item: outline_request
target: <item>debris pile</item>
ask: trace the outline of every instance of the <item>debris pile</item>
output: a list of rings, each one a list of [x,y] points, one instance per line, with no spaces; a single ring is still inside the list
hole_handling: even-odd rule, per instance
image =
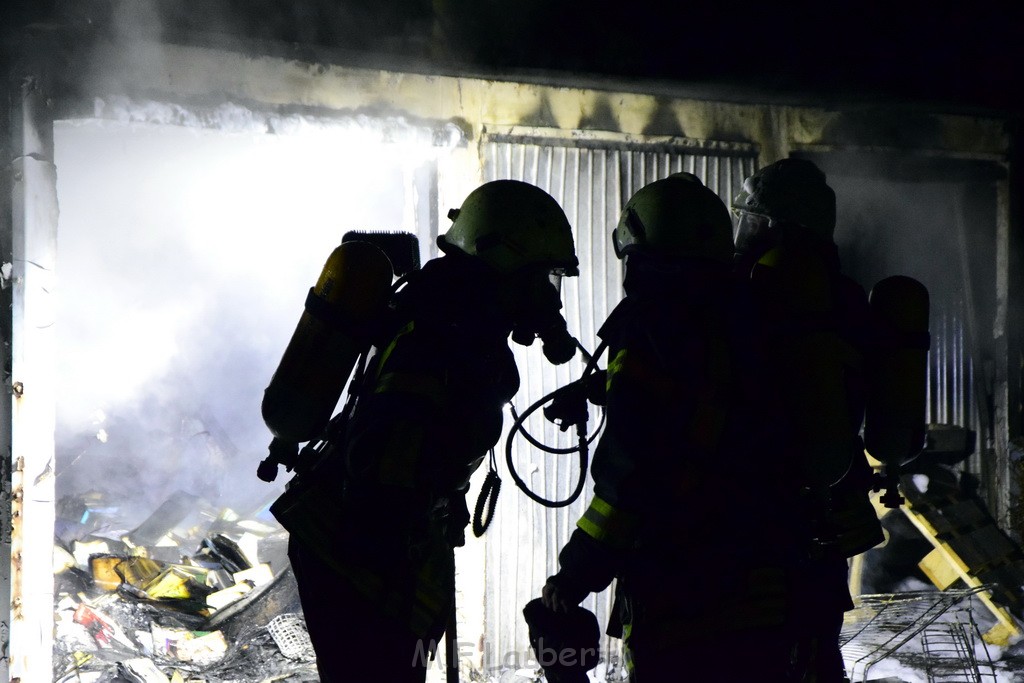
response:
[[[900,587],[911,581],[931,583],[937,589],[987,587],[977,598],[997,617],[999,629],[986,634],[986,642],[1003,645],[1020,638],[1021,630],[1016,622],[1024,617],[1024,601],[1019,593],[1024,581],[1024,549],[1001,529],[989,511],[979,492],[980,481],[960,464],[974,449],[975,433],[953,425],[929,425],[928,446],[918,458],[904,467],[900,488],[906,499],[897,514],[883,509],[882,524],[886,531],[887,542],[865,554],[861,593],[900,592]]]
[[[274,680],[317,681],[314,658],[302,616],[295,582],[286,559],[287,534],[264,512],[247,518],[227,509],[215,510],[198,497],[179,490],[139,525],[131,530],[117,529],[118,508],[97,491],[66,497],[58,503],[54,556],[55,638],[53,681],[166,683]]]

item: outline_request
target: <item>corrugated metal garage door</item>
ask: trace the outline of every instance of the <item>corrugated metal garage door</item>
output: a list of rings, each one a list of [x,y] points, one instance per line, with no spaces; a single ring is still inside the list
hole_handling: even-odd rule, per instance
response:
[[[934,423],[954,424],[976,429],[978,424],[977,405],[974,396],[974,378],[972,358],[966,344],[965,315],[962,298],[957,298],[952,301],[938,299],[932,302],[933,311],[930,322],[931,342],[929,360],[927,421]]]
[[[983,388],[976,385],[976,369],[970,346],[965,304],[962,296],[940,296],[932,297],[930,323],[931,343],[928,358],[928,376],[926,418],[927,423],[958,425],[974,431],[976,435],[974,451],[960,467],[965,470],[979,475],[984,479],[991,471],[991,452],[994,446],[990,441],[986,421],[979,412],[978,391]]]
[[[509,178],[534,183],[547,191],[561,203],[574,229],[582,276],[563,281],[564,313],[571,331],[590,351],[596,347],[596,332],[621,297],[621,268],[608,238],[624,203],[641,186],[677,171],[689,171],[700,177],[727,202],[740,188],[743,179],[756,169],[756,151],[750,146],[672,145],[645,146],[516,137],[490,137],[482,149],[486,180]],[[550,510],[534,502],[513,486],[503,464],[498,465],[506,485],[486,541],[485,667],[519,667],[529,660],[529,642],[521,611],[524,604],[538,595],[545,579],[557,569],[557,553],[572,532],[592,493],[589,482],[580,498],[569,506]],[[565,500],[572,491],[580,474],[576,455],[549,455],[534,449],[518,437],[511,452],[517,471],[535,493],[551,500]],[[580,376],[584,364],[578,359],[555,369],[544,360],[536,344],[528,349],[516,348],[523,381],[515,402],[519,412],[548,392]],[[528,430],[546,444],[564,447],[572,445],[572,438],[541,418],[539,411],[526,423]],[[583,603],[605,625],[610,612],[610,590]],[[603,647],[613,660],[619,655],[618,640],[607,639]],[[598,416],[591,413],[591,431],[596,427]]]

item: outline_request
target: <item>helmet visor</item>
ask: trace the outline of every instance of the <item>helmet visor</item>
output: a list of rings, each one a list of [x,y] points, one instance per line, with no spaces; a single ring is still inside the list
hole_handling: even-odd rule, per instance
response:
[[[735,248],[737,252],[744,252],[760,236],[765,234],[769,227],[770,220],[768,216],[741,210],[733,210],[736,219],[734,233]]]

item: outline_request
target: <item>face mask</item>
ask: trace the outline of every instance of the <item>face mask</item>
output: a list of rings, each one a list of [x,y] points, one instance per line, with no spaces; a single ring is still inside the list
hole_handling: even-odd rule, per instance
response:
[[[770,221],[768,217],[758,214],[743,211],[738,213],[735,232],[735,245],[737,253],[744,253],[756,247],[757,243],[762,242],[768,238]]]
[[[576,341],[567,331],[567,324],[559,312],[562,306],[559,291],[548,278],[548,273],[531,276],[521,284],[515,304],[515,322],[512,334],[513,341],[525,346],[531,345],[538,336],[542,342],[542,350],[548,361],[556,365],[567,362],[575,355]]]

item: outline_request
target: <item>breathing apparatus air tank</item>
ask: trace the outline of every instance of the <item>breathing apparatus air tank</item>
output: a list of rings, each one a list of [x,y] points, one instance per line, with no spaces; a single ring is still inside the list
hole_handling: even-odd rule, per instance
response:
[[[899,468],[914,459],[924,448],[927,436],[926,413],[927,356],[930,343],[929,330],[929,293],[921,282],[906,276],[894,276],[882,280],[872,288],[869,300],[876,341],[868,357],[868,386],[864,430],[865,448],[871,456],[882,463],[882,481],[876,489],[884,487],[888,489],[881,501],[888,507],[898,507],[902,501],[896,489]]]
[[[361,352],[368,346],[373,324],[387,304],[394,275],[390,261],[380,248],[367,242],[348,241],[335,248],[328,258],[317,283],[309,292],[299,322],[264,395],[262,406],[263,419],[277,441],[295,444],[316,439],[327,424]]]

